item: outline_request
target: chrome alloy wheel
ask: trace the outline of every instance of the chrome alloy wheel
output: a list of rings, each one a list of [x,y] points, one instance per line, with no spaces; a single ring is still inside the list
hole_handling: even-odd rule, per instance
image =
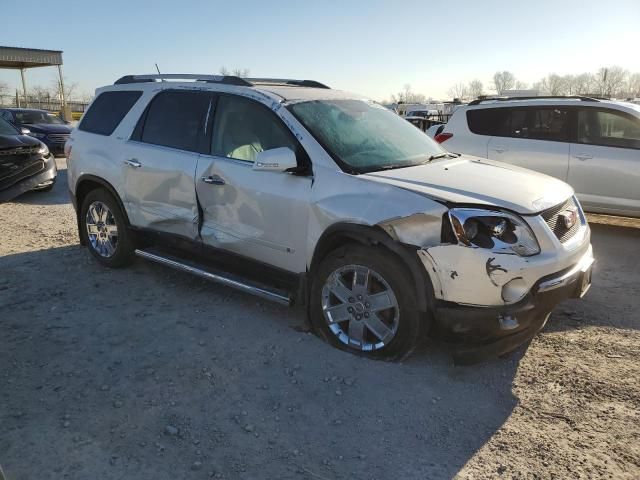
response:
[[[107,258],[113,256],[116,250],[118,239],[118,231],[114,215],[106,205],[99,201],[95,201],[88,208],[85,221],[89,240],[93,249],[101,256]]]
[[[400,310],[396,296],[390,286],[380,274],[366,267],[358,265],[346,265],[334,271],[327,279],[322,290],[322,306],[324,318],[333,334],[344,344],[355,349],[365,351],[373,351],[388,345],[395,336],[398,330]]]

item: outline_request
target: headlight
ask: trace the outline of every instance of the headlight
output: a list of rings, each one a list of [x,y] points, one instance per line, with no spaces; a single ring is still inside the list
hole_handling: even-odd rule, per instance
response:
[[[44,156],[46,156],[49,154],[49,150],[47,146],[43,143],[41,142],[40,148],[38,150],[38,154],[40,154]]]
[[[47,134],[35,132],[31,132],[27,135],[37,138],[45,138]]]
[[[449,216],[455,235],[460,243],[464,245],[489,249],[496,251],[512,251],[521,256],[530,256],[540,253],[540,248],[534,234],[524,220],[515,215],[506,212],[467,208],[454,208],[449,211]]]

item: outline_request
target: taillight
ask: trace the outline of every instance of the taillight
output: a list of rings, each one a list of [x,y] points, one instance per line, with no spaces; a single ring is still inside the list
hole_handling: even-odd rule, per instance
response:
[[[441,133],[437,135],[436,135],[434,139],[437,143],[442,143],[444,142],[453,136],[453,134],[451,133]]]

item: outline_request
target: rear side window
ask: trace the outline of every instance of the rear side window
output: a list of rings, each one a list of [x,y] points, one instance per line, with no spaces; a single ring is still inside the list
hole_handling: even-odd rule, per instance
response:
[[[167,91],[159,94],[155,97],[148,108],[140,133],[139,141],[146,143],[197,152],[202,148],[204,136],[204,122],[210,107],[212,98],[209,94],[201,92]]]
[[[466,111],[469,128],[471,132],[479,135],[496,136],[505,136],[506,132],[505,127],[508,120],[508,109],[502,108],[497,108],[493,109],[480,109],[470,110]]]
[[[591,109],[581,109],[578,114],[578,122],[577,143],[616,147],[640,149],[640,119],[634,117],[620,112]]]
[[[569,113],[567,109],[548,107],[541,108],[533,107],[508,108],[469,110],[467,116],[470,130],[474,133],[484,135],[554,141],[568,141],[569,127]]]
[[[101,93],[94,101],[89,109],[84,115],[78,129],[87,132],[108,136],[112,133],[142,94],[142,91],[115,91]]]

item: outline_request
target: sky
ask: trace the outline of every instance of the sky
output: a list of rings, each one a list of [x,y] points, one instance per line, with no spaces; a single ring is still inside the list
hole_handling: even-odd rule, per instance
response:
[[[291,1],[153,0],[65,0],[54,16],[41,17],[52,9],[51,0],[32,0],[28,3],[0,0],[0,45],[33,48],[63,50],[65,82],[77,83],[77,91],[90,93],[126,74],[154,73],[156,61],[163,73],[219,73],[220,67],[249,69],[251,76],[314,79],[336,88],[358,92],[381,102],[410,84],[412,91],[443,100],[453,84],[479,79],[489,88],[494,71],[509,70],[529,85],[550,73],[575,74],[615,65],[640,73],[640,0],[584,1],[567,0],[516,2],[446,0],[442,1],[324,0],[319,2]],[[27,71],[27,86],[50,86],[57,76],[56,68],[40,68]],[[19,70],[0,70],[0,79],[14,88],[20,85]]]

